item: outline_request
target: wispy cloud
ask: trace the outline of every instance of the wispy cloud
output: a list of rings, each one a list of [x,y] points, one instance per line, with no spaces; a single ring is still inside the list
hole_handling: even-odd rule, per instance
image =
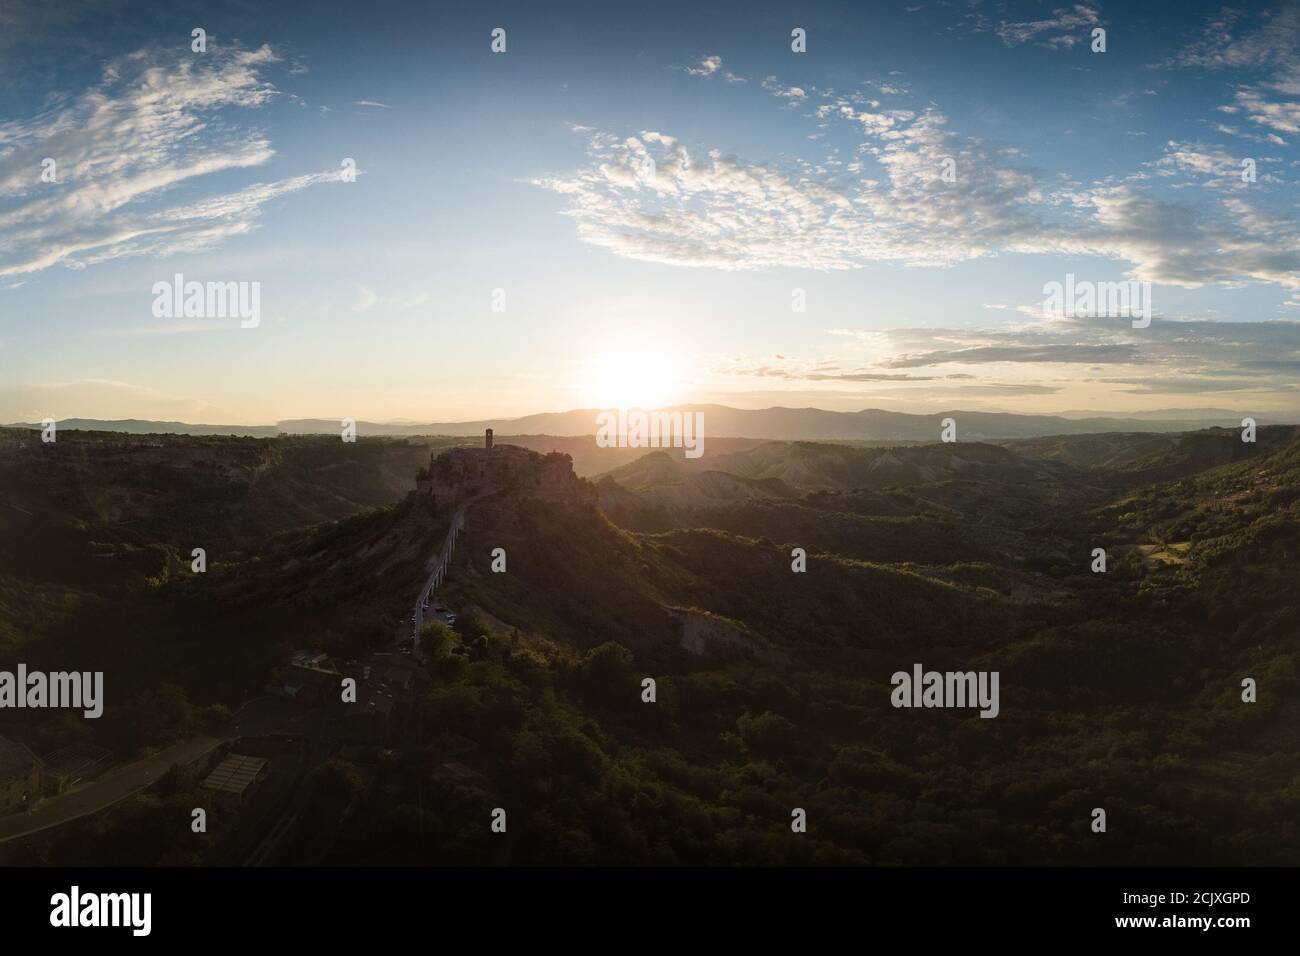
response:
[[[1048,47],[1068,49],[1089,38],[1089,29],[1100,24],[1100,15],[1097,7],[1081,4],[1077,4],[1070,8],[1054,10],[1051,17],[1034,21],[1002,22],[995,31],[1007,46],[1014,46],[1033,41]]]
[[[1243,28],[1246,10],[1226,8],[1207,23],[1200,37],[1177,54],[1170,62],[1182,66],[1201,67],[1215,70],[1286,66],[1294,63],[1300,54],[1300,6],[1290,3],[1275,11],[1260,10],[1257,21]]]
[[[537,184],[563,195],[581,238],[627,258],[738,271],[779,266],[831,270],[856,268],[871,262],[892,262],[910,266],[940,266],[1006,252],[1095,255],[1126,263],[1132,279],[1192,287],[1257,281],[1276,284],[1300,297],[1300,222],[1278,210],[1264,173],[1248,198],[1237,188],[1199,203],[1178,202],[1141,187],[1141,172],[1121,182],[1076,183],[1021,164],[1017,153],[956,133],[939,109],[886,109],[831,95],[813,109],[816,119],[848,122],[862,134],[858,179],[827,175],[818,164],[752,164],[714,149],[694,150],[672,135],[654,131],[623,137],[598,132],[589,136],[589,166],[569,175],[538,179]],[[1238,160],[1221,150],[1172,143],[1150,167],[1172,175],[1213,175],[1227,185]],[[793,90],[774,81],[763,85],[776,90]]]
[[[864,372],[919,369],[950,379],[964,374],[986,383],[989,376],[1011,377],[1006,373],[1015,368],[1038,385],[1061,387],[1090,381],[1129,394],[1196,394],[1202,392],[1243,391],[1274,394],[1296,389],[1295,371],[1300,367],[1300,322],[1276,320],[1264,322],[1235,322],[1169,318],[1137,331],[1124,322],[1105,318],[1053,318],[988,329],[914,327],[880,330],[839,328],[827,331],[846,341],[847,354],[865,359]]]
[[[1240,114],[1251,123],[1271,131],[1271,141],[1281,143],[1278,133],[1300,134],[1300,4],[1291,2],[1275,10],[1259,11],[1248,19],[1245,10],[1227,9],[1207,25],[1201,37],[1177,54],[1164,65],[1220,70],[1267,72],[1272,74],[1260,81],[1238,85],[1230,103],[1220,108],[1225,112]]]
[[[776,76],[769,75],[761,83],[762,88],[770,92],[775,96],[790,101],[789,105],[794,106],[808,98],[808,92],[800,86],[788,86],[781,83]]]
[[[169,202],[177,187],[219,172],[259,167],[275,154],[264,134],[229,121],[225,112],[263,108],[278,94],[262,73],[279,59],[267,45],[255,50],[213,49],[202,57],[165,55],[143,50],[108,63],[98,84],[78,95],[58,97],[52,106],[31,117],[0,124],[0,277],[33,273],[59,264],[76,267],[129,255],[165,255],[207,248],[253,229],[264,204],[308,186],[338,178],[337,173],[307,174],[180,202]],[[55,182],[41,181],[45,168],[55,172]]]
[[[1100,345],[1070,344],[1066,345],[1038,345],[984,346],[953,350],[942,350],[903,355],[882,363],[888,368],[920,368],[943,364],[983,364],[1009,362],[1016,363],[1074,363],[1091,364],[1117,362],[1129,363],[1141,361],[1140,354],[1135,345]]]
[[[355,313],[365,313],[373,311],[377,308],[400,311],[408,311],[430,301],[432,297],[429,293],[423,290],[408,296],[381,297],[367,286],[358,286],[358,296],[351,306],[351,311]]]

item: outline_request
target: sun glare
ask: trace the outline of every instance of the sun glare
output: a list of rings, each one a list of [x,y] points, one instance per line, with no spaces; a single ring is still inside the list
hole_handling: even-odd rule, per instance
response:
[[[591,401],[599,408],[656,408],[671,404],[677,400],[680,371],[678,363],[665,353],[629,349],[606,353],[594,361],[591,389]]]

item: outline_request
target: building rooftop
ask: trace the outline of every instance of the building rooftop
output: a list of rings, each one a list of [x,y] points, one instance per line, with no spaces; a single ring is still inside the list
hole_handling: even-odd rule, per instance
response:
[[[231,753],[227,755],[202,783],[203,788],[242,796],[266,766],[267,760],[260,758]]]

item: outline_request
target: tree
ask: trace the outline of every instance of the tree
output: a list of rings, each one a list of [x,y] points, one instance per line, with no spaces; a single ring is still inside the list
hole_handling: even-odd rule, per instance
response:
[[[588,699],[611,705],[635,700],[636,683],[633,677],[633,655],[625,646],[610,640],[591,650],[583,657],[579,670],[579,678],[582,692]]]
[[[364,782],[359,772],[353,764],[340,758],[331,758],[319,767],[313,774],[313,792],[317,795],[346,802],[350,800],[363,789]]]
[[[755,717],[748,714],[742,715],[737,722],[738,730],[748,746],[761,753],[777,756],[789,753],[794,749],[798,741],[798,734],[796,726],[785,718],[769,711]]]
[[[426,657],[430,660],[434,660],[450,652],[457,639],[456,632],[444,622],[439,620],[425,622],[419,634],[419,646]]]
[[[201,713],[201,722],[204,729],[210,733],[218,731],[225,727],[230,722],[232,715],[228,706],[219,703],[215,703],[203,709]]]

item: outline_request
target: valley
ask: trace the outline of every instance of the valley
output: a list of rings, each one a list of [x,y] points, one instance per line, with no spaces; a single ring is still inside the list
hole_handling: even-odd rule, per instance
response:
[[[276,840],[276,862],[797,864],[1280,863],[1296,852],[1300,762],[1287,738],[1297,684],[1296,550],[1300,549],[1300,436],[1293,426],[1263,426],[1252,446],[1227,429],[897,445],[710,438],[706,456],[690,460],[681,450],[601,449],[577,439],[497,438],[545,454],[574,448],[575,493],[547,497],[507,482],[478,490],[436,596],[456,617],[426,624],[415,656],[391,649],[433,567],[453,516],[452,506],[416,489],[416,471],[465,439],[131,436],[64,431],[53,455],[31,433],[0,432],[0,662],[104,670],[111,704],[95,724],[25,712],[5,729],[41,755],[79,741],[109,749],[120,762],[226,727],[232,713],[281,686],[290,659],[313,654],[343,675],[382,666],[394,701],[383,729],[358,736],[345,704],[295,702],[263,729],[294,734],[294,712],[320,728],[294,794],[294,825]],[[3,848],[18,863],[75,851],[88,863],[148,825],[164,803],[204,799],[184,775],[93,816]],[[920,663],[935,671],[1000,674],[996,720],[961,710],[892,708],[890,676]],[[160,858],[228,859],[229,846],[186,839],[183,847],[152,841]],[[486,842],[485,813],[511,807],[509,852]],[[1087,827],[1091,808],[1102,805],[1124,840],[1101,840]],[[790,807],[807,810],[806,838],[790,840]],[[207,548],[208,571],[190,571],[190,547]],[[1106,574],[1089,570],[1094,547],[1108,553]],[[1244,677],[1258,682],[1257,702],[1240,700]],[[645,677],[658,686],[653,704],[640,698]]]

